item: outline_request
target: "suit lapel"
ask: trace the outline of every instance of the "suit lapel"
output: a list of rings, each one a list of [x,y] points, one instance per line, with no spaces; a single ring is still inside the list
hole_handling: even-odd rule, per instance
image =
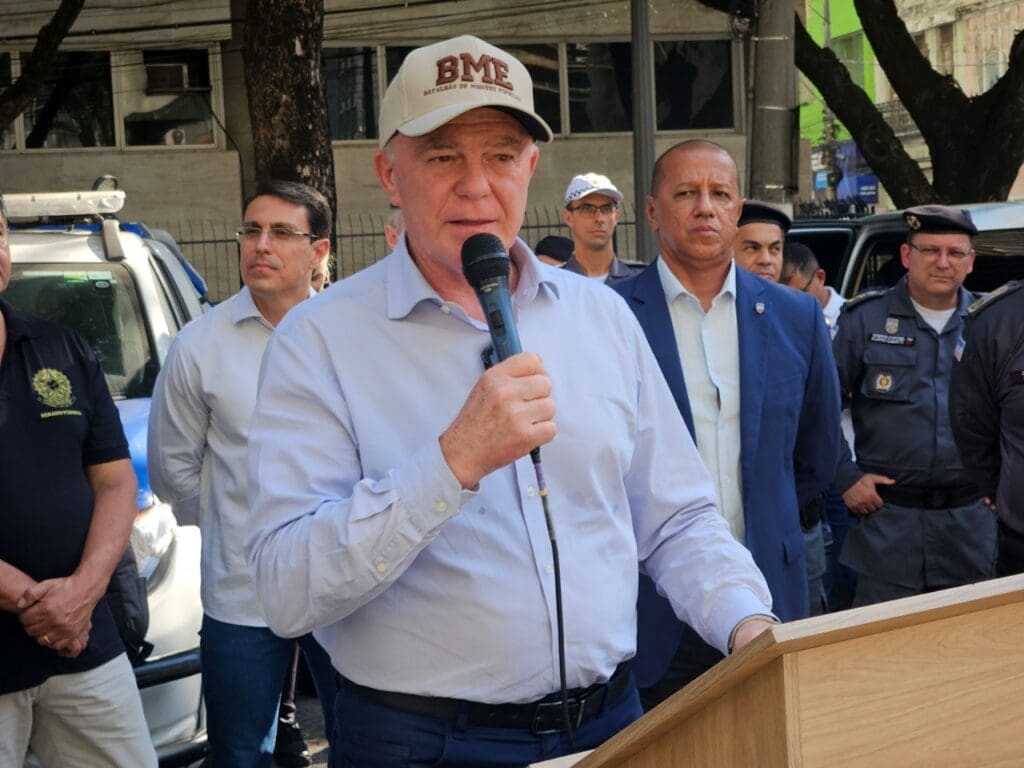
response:
[[[637,277],[633,291],[629,298],[631,305],[646,335],[649,344],[669,386],[678,408],[691,434],[695,438],[695,429],[671,318],[655,261]]]
[[[770,334],[772,307],[767,297],[763,279],[736,267],[737,294],[736,309],[739,350],[740,380],[741,458],[744,496],[753,489],[754,466],[761,423],[768,355],[767,347]]]

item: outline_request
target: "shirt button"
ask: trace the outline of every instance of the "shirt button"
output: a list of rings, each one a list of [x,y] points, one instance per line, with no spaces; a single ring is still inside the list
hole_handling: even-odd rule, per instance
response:
[[[532,497],[536,495],[536,490],[533,486],[529,486],[526,490],[527,496]]]
[[[435,504],[435,510],[439,513],[444,513],[449,508],[446,502],[442,500],[437,500]]]
[[[388,568],[388,564],[382,561],[377,564],[376,569],[378,573],[382,574],[386,572]]]
[[[443,304],[441,307],[441,311],[445,314],[450,314],[451,310],[451,309],[448,304]]]
[[[545,566],[545,572],[548,574],[552,574],[554,569],[552,565],[549,564]]]

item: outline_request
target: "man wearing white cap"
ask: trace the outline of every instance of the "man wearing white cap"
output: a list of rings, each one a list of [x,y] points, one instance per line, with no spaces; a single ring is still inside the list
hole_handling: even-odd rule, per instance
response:
[[[629,276],[642,269],[643,265],[626,263],[618,259],[614,252],[614,231],[620,217],[619,207],[624,197],[608,177],[595,173],[587,173],[573,177],[566,191],[563,217],[572,234],[574,249],[573,256],[565,263],[565,269],[608,284]]]
[[[405,216],[405,230],[391,255],[289,313],[267,348],[250,438],[250,478],[253,507],[249,559],[268,623],[285,636],[315,630],[341,675],[332,766],[517,766],[596,746],[641,714],[628,662],[635,650],[638,561],[699,631],[723,651],[741,646],[769,625],[770,597],[763,579],[714,508],[712,486],[642,333],[624,303],[604,288],[543,266],[518,235],[524,216],[529,182],[550,129],[534,110],[531,78],[520,61],[477,38],[465,36],[413,50],[382,99],[376,168],[381,185]],[[496,236],[511,255],[511,307],[525,350],[485,370],[481,358],[491,341],[479,300],[462,273],[460,253],[465,239],[480,232]],[[549,488],[565,571],[559,583],[542,504]],[[528,454],[543,445],[545,487]],[[562,596],[565,636],[560,644],[556,592]],[[560,658],[564,658],[566,700],[560,695]]]

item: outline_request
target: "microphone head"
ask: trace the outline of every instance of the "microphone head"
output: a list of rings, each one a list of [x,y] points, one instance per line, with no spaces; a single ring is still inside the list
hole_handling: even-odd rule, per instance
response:
[[[478,233],[467,238],[460,249],[464,277],[474,289],[479,290],[482,285],[496,278],[508,278],[510,271],[510,259],[500,238],[490,233]]]

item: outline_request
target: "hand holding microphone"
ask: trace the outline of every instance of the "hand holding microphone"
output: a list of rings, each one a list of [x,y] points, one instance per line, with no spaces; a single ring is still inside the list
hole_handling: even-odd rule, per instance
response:
[[[514,461],[553,439],[557,430],[554,425],[555,403],[550,396],[552,387],[539,356],[532,353],[522,353],[512,314],[508,281],[510,260],[500,240],[491,234],[478,234],[467,239],[462,248],[463,273],[479,297],[490,329],[496,356],[500,362],[485,372],[476,383],[456,418],[440,438],[441,450],[449,466],[464,488],[473,488],[487,474]]]

